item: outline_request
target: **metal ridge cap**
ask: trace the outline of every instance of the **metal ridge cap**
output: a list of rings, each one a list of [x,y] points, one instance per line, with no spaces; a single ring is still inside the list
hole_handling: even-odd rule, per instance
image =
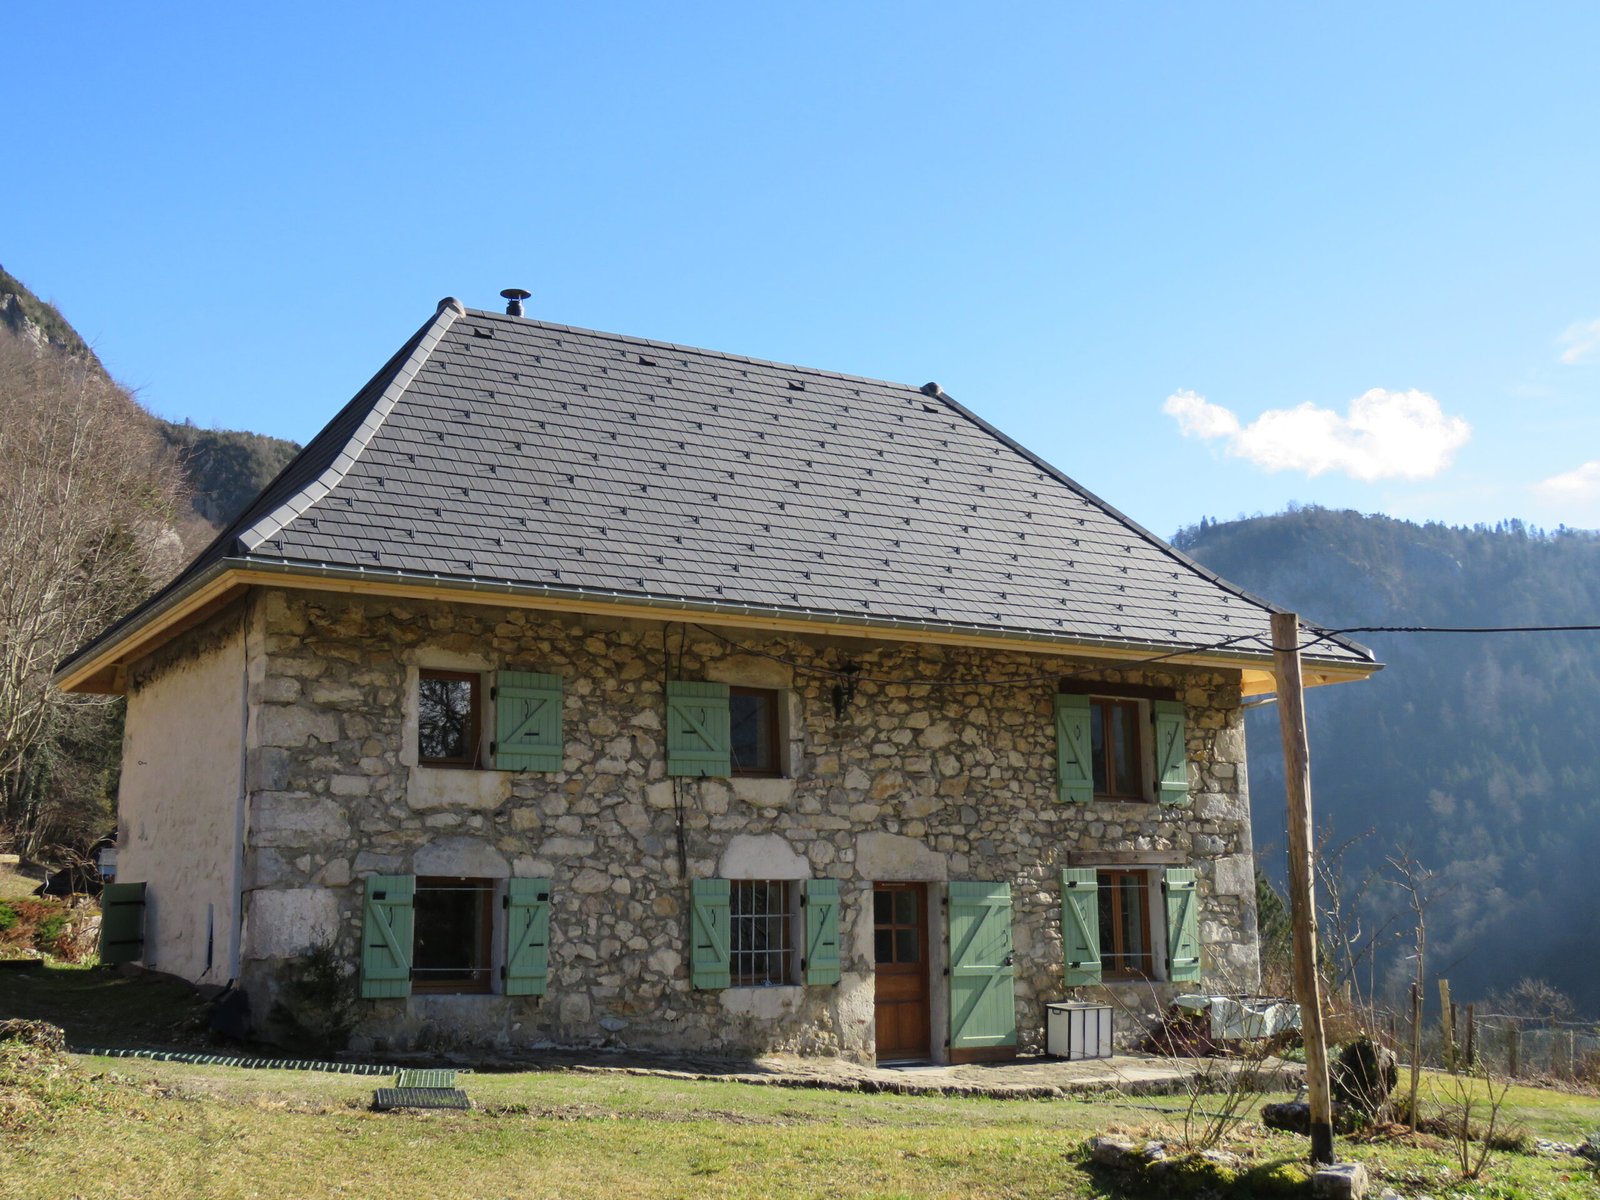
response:
[[[1237,598],[1265,609],[1269,614],[1288,611],[1280,606],[1223,577],[1143,526],[1052,464],[946,393],[941,386],[934,392],[925,394],[937,399],[1021,456],[1148,542],[1153,548]],[[1378,666],[1376,653],[1369,647],[1348,637],[1330,634],[1327,627],[1301,618],[1300,625],[1306,630],[1328,635],[1339,644],[1364,656],[1363,662]]]
[[[448,297],[440,302],[435,314],[403,363],[399,365],[361,422],[332,461],[321,473],[260,518],[250,528],[237,531],[238,544],[250,552],[274,537],[296,518],[307,511],[336,487],[359,458],[451,327],[465,312],[459,302]]]

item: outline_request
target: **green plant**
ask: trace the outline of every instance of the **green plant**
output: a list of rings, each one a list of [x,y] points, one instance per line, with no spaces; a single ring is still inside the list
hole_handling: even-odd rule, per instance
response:
[[[359,996],[355,974],[330,942],[309,947],[281,976],[279,994],[269,1013],[268,1032],[274,1040],[292,1047],[327,1053],[344,1050],[356,1023],[359,1005]]]
[[[67,913],[53,912],[43,917],[36,926],[34,938],[37,946],[42,949],[52,949],[57,940],[61,938],[66,931],[68,923]]]
[[[1440,1076],[1438,1090],[1442,1131],[1450,1140],[1452,1155],[1463,1179],[1476,1179],[1480,1177],[1495,1150],[1520,1148],[1526,1145],[1527,1133],[1519,1130],[1497,1132],[1510,1083],[1510,1079],[1498,1079],[1484,1071]]]
[[[0,901],[0,933],[7,932],[17,924],[19,917],[13,906]]]

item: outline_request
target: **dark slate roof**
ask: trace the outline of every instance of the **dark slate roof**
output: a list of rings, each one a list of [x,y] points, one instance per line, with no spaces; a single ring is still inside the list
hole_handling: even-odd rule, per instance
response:
[[[1266,634],[1271,605],[1222,581],[1089,493],[930,385],[924,389],[457,307],[451,302],[404,347],[191,569],[189,577],[222,559],[406,573],[608,594],[609,598],[678,601],[1160,648]],[[1370,653],[1350,642],[1329,641],[1309,655],[1325,661],[1371,662]]]

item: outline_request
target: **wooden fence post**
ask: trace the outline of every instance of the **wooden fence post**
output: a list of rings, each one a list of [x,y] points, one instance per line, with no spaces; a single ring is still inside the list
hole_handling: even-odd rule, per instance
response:
[[[1470,1002],[1466,1008],[1465,1057],[1465,1062],[1469,1072],[1475,1070],[1477,1066],[1475,1006]]]
[[[1418,1121],[1417,1102],[1421,1063],[1422,1024],[1423,1014],[1423,990],[1420,984],[1414,982],[1411,986],[1411,1053],[1408,1119],[1411,1132],[1416,1133]]]
[[[1455,1048],[1454,1007],[1451,1001],[1448,979],[1439,980],[1440,1006],[1440,1018],[1442,1038],[1442,1055],[1446,1069],[1452,1073],[1456,1073]]]

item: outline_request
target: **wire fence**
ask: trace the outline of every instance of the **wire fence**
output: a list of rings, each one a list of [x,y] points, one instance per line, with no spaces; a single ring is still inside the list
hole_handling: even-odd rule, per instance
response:
[[[1456,1007],[1448,1020],[1441,1020],[1436,1013],[1424,1017],[1420,1035],[1413,1041],[1411,1014],[1382,1009],[1372,1014],[1370,1022],[1404,1061],[1410,1061],[1413,1045],[1419,1046],[1419,1059],[1424,1066],[1444,1070],[1485,1070],[1505,1077],[1528,1080],[1548,1079],[1580,1082],[1600,1087],[1600,1022],[1578,1022],[1496,1013],[1478,1014],[1472,1006]]]

